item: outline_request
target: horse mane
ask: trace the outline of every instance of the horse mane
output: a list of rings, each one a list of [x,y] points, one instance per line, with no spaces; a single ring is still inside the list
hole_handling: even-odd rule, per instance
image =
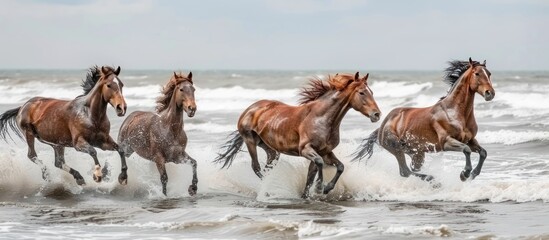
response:
[[[181,83],[185,81],[188,81],[192,83],[192,80],[180,74],[179,74],[177,78],[172,76],[172,77],[168,82],[166,85],[161,88],[161,96],[157,97],[156,101],[157,105],[155,109],[157,113],[161,113],[163,111],[168,108],[169,104],[174,92],[176,86]]]
[[[451,86],[450,87],[446,96],[442,96],[440,100],[444,99],[454,88],[458,81],[467,70],[468,69],[470,65],[468,61],[464,61],[454,60],[448,62],[449,66],[444,70],[444,76],[442,80],[444,82]],[[482,65],[477,61],[473,61],[473,66]]]
[[[308,85],[302,88],[299,93],[301,97],[299,100],[299,104],[302,105],[310,102],[315,100],[319,98],[331,90],[335,90],[339,91],[347,87],[352,81],[348,80],[354,80],[354,77],[352,75],[342,74],[337,74],[334,76],[328,76],[328,80],[324,81],[318,77],[314,77],[308,81]]]
[[[86,78],[82,80],[81,87],[82,87],[84,92],[81,96],[86,95],[92,90],[97,83],[101,77],[101,68],[99,68],[96,64],[88,69],[86,76]],[[105,69],[107,69],[108,73],[114,73],[114,68],[106,65]]]

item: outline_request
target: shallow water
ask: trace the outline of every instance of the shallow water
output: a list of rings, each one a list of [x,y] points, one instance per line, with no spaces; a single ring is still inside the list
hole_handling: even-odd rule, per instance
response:
[[[138,238],[276,238],[370,238],[381,239],[438,237],[492,239],[549,239],[549,123],[548,72],[492,72],[496,98],[486,103],[481,97],[476,97],[475,112],[479,126],[478,141],[489,153],[481,174],[473,181],[461,182],[458,175],[464,165],[463,155],[456,153],[438,153],[428,155],[422,172],[434,175],[440,188],[415,178],[400,178],[396,161],[391,155],[377,147],[372,158],[366,162],[350,163],[350,157],[362,139],[379,126],[351,109],[341,125],[341,145],[334,151],[347,167],[335,189],[326,196],[315,195],[312,200],[299,200],[304,184],[308,162],[300,158],[283,156],[262,182],[253,173],[246,151],[239,154],[231,168],[222,170],[211,162],[229,133],[235,129],[238,116],[252,102],[265,98],[275,99],[290,103],[297,102],[297,92],[310,76],[328,74],[321,71],[194,71],[198,112],[194,118],[185,118],[185,128],[189,137],[188,153],[198,160],[199,195],[190,198],[186,191],[191,179],[189,165],[168,164],[168,199],[162,195],[158,173],[154,164],[135,155],[128,159],[129,184],[121,187],[115,180],[121,168],[117,153],[99,151],[100,162],[108,162],[112,181],[96,184],[91,177],[93,162],[88,155],[66,149],[67,164],[81,172],[88,184],[83,187],[78,186],[70,175],[53,167],[53,151],[47,145],[36,143],[38,154],[48,168],[51,177],[48,182],[42,180],[40,169],[26,158],[26,145],[22,141],[0,142],[0,238],[42,238],[46,239],[75,238],[133,239]],[[0,112],[18,106],[34,95],[71,99],[80,94],[79,81],[85,74],[83,70],[58,71],[0,70]],[[429,106],[446,93],[447,87],[440,80],[442,72],[377,72],[371,71],[369,83],[382,112],[386,114],[396,106]],[[161,84],[168,80],[171,71],[135,71],[122,71],[120,78],[125,84],[124,93],[130,110],[152,110]],[[108,111],[112,123],[111,136],[116,137],[121,121],[110,107]],[[327,180],[333,176],[335,169],[325,168]],[[260,151],[260,161],[264,161],[265,154]],[[479,155],[473,154],[474,165]]]

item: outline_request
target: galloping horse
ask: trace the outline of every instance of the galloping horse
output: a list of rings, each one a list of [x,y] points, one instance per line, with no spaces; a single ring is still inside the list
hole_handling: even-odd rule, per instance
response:
[[[192,184],[189,186],[188,191],[190,195],[195,195],[197,190],[197,165],[196,160],[189,156],[185,151],[187,144],[187,137],[183,128],[183,110],[187,113],[188,117],[193,117],[196,111],[196,105],[194,95],[195,90],[192,79],[192,72],[185,76],[175,73],[163,88],[162,93],[163,95],[157,98],[157,102],[156,113],[150,112],[137,111],[130,114],[125,120],[121,126],[118,137],[118,141],[126,156],[129,157],[134,151],[140,156],[146,159],[154,161],[160,174],[160,178],[162,185],[162,190],[165,196],[167,191],[166,187],[168,180],[165,166],[166,162],[181,163],[191,162],[193,173]],[[127,181],[126,167],[121,174],[123,178],[118,181]],[[125,161],[122,165],[125,167]]]
[[[43,178],[46,178],[46,168],[37,156],[34,146],[34,138],[53,147],[55,155],[55,166],[71,174],[79,185],[86,184],[80,173],[67,165],[64,158],[64,147],[73,147],[78,151],[87,153],[93,158],[95,165],[93,178],[96,182],[100,182],[107,169],[103,168],[102,172],[94,146],[103,150],[118,151],[122,160],[124,156],[113,139],[109,136],[110,124],[106,112],[108,103],[115,108],[118,116],[124,116],[126,111],[126,104],[122,93],[123,83],[119,80],[120,66],[116,69],[104,66],[100,68],[96,66],[89,69],[86,78],[82,84],[84,94],[77,97],[71,101],[40,97],[34,97],[20,107],[6,111],[0,117],[0,136],[5,139],[8,132],[8,125],[20,138],[24,134],[28,147],[28,158],[33,162],[42,166]]]
[[[460,176],[462,182],[470,177],[472,170],[472,179],[480,174],[484,160],[486,159],[487,153],[485,149],[481,147],[475,138],[478,129],[474,114],[474,103],[475,93],[480,94],[487,101],[493,100],[495,93],[490,78],[491,74],[486,67],[486,61],[481,64],[469,58],[469,61],[455,61],[449,62],[450,66],[445,71],[444,81],[451,85],[448,94],[431,107],[421,108],[397,108],[391,111],[382,123],[380,128],[376,129],[369,137],[364,140],[356,155],[355,160],[362,159],[366,154],[370,158],[373,152],[373,146],[376,141],[396,157],[400,168],[400,175],[406,177],[413,175],[430,182],[434,177],[428,175],[416,173],[422,168],[425,152],[442,151],[457,151],[465,153],[466,165]],[[472,169],[470,156],[473,151],[479,153],[479,162],[475,169]],[[405,154],[409,155],[412,160],[411,164],[412,172],[406,164]]]
[[[266,100],[261,100],[253,104],[242,113],[238,122],[238,130],[232,133],[232,139],[227,142],[223,148],[227,149],[216,158],[214,162],[225,162],[222,168],[229,167],[243,144],[245,143],[252,160],[252,169],[259,178],[263,178],[257,156],[257,145],[267,152],[267,163],[270,163],[282,153],[293,156],[302,156],[314,163],[309,169],[306,186],[302,198],[308,197],[308,192],[316,174],[318,172],[316,191],[326,194],[335,187],[336,182],[344,170],[344,166],[336,157],[332,151],[339,143],[339,129],[341,121],[350,108],[352,108],[370,118],[373,123],[380,119],[380,111],[367,84],[368,74],[360,79],[358,71],[354,76],[346,74],[337,74],[326,81],[315,79],[311,80],[309,87],[302,89],[301,94],[300,106],[290,106],[278,101]],[[324,164],[337,166],[337,173],[324,189],[322,169]]]

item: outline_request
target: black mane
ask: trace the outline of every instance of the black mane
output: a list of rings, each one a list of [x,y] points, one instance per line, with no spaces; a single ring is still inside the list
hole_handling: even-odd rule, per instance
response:
[[[96,65],[94,66],[89,68],[85,78],[86,79],[82,80],[81,87],[82,87],[84,92],[81,96],[86,95],[92,90],[97,83],[101,77],[101,68]],[[109,66],[105,66],[104,68],[106,72],[106,76],[107,76],[114,73],[115,71],[114,67]]]
[[[456,84],[457,81],[469,67],[469,62],[467,61],[463,61],[456,60],[452,61],[447,62],[450,66],[445,69],[444,72],[445,74],[442,81],[448,84],[452,87]],[[480,65],[480,63],[476,61],[473,61],[473,65],[476,66],[476,65]]]
[[[82,80],[81,86],[83,89],[83,95],[87,95],[93,88],[95,85],[99,80],[101,76],[101,72],[100,68],[96,65],[94,66],[89,68],[85,79]]]
[[[448,62],[449,66],[444,70],[444,76],[442,80],[444,82],[450,85],[450,89],[448,90],[448,94],[450,93],[459,79],[465,72],[469,67],[470,66],[468,61],[464,61],[454,60],[455,61],[450,61]],[[481,64],[477,61],[473,61],[473,66],[476,66]],[[441,100],[445,98],[447,96],[443,96]]]

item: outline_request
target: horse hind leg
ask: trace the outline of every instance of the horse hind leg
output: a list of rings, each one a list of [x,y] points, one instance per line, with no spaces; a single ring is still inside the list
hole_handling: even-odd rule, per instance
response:
[[[386,149],[392,154],[394,155],[397,160],[399,167],[400,175],[403,177],[409,177],[411,174],[418,177],[425,181],[430,181],[434,179],[433,176],[422,174],[412,172],[407,165],[404,151],[404,147],[402,143],[392,134],[387,134],[381,142],[382,146]]]
[[[410,164],[411,170],[414,172],[419,172],[421,169],[424,163],[425,154],[422,152],[417,152],[419,153],[412,154],[411,157],[412,160]]]
[[[276,161],[279,159],[280,153],[266,145],[262,140],[258,145],[260,147],[266,152],[267,156],[267,160],[266,164],[264,168],[265,171],[271,170],[276,164],[275,159]]]
[[[35,150],[35,138],[34,134],[30,131],[29,130],[25,130],[25,138],[28,146],[28,150],[27,157],[34,163],[40,166],[42,174],[42,178],[47,181],[49,178],[47,167],[43,164],[42,160],[41,160],[37,158],[37,154]]]
[[[65,171],[72,175],[76,181],[78,185],[84,185],[85,181],[78,171],[75,170],[67,165],[66,165],[64,157],[64,147],[60,146],[51,146],[54,150],[55,156],[55,165],[56,167]]]
[[[263,179],[263,174],[261,173],[261,169],[260,165],[258,161],[257,152],[257,145],[260,140],[258,135],[251,131],[247,131],[240,135],[244,138],[243,139],[245,144],[246,144],[251,160],[252,168],[255,174],[261,179]]]

